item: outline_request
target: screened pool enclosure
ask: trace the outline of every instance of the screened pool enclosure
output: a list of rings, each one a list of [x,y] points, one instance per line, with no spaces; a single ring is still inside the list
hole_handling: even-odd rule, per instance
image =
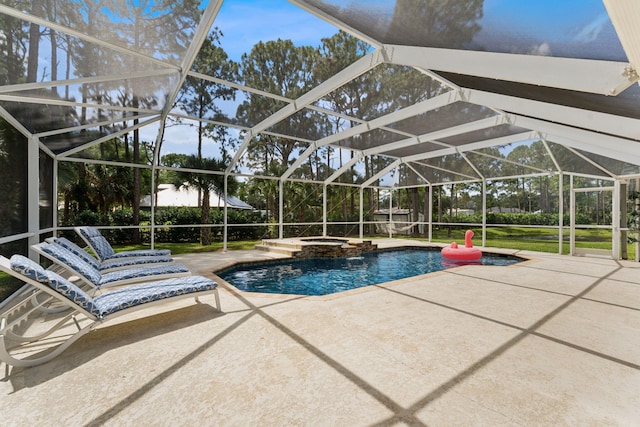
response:
[[[0,185],[2,189],[0,242],[3,254],[28,253],[28,246],[80,224],[97,225],[148,244],[189,238],[189,230],[217,240],[276,238],[316,235],[349,236],[414,236],[432,240],[436,231],[474,228],[485,245],[487,230],[514,224],[551,229],[560,253],[568,242],[570,254],[594,250],[576,245],[578,230],[606,230],[607,254],[616,258],[625,252],[627,237],[633,235],[640,168],[640,3],[634,0],[574,0],[570,1],[426,0],[369,1],[294,0],[290,2],[111,0],[4,1],[0,6]],[[156,204],[155,192],[163,184],[196,188],[206,209],[188,215]],[[240,212],[223,202],[232,195],[254,208]],[[210,190],[222,196],[216,204],[209,203]],[[139,206],[147,195],[151,208]]]

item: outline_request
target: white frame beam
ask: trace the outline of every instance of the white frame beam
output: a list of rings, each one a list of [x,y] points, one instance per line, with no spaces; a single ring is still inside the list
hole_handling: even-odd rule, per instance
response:
[[[455,146],[437,141],[442,139],[470,132],[497,126],[508,123],[508,118],[503,115],[496,116],[467,123],[420,135],[414,138],[410,138],[403,140],[368,149],[363,151],[365,155],[379,154],[382,155],[393,150],[404,148],[425,143],[432,143],[450,148]]]
[[[428,70],[450,72],[501,80],[511,81],[540,86],[551,87],[607,95],[615,95],[623,91],[638,80],[637,76],[627,76],[626,70],[630,64],[625,62],[621,62],[554,57],[534,55],[512,54],[478,51],[391,45],[384,45],[389,63],[423,68]]]
[[[76,147],[59,154],[56,157],[59,159],[65,157],[71,156],[71,155],[85,150],[101,143],[123,135],[150,124],[156,122],[160,120],[160,116],[158,116],[149,120],[130,127],[126,128],[114,133],[106,135],[91,142]]]
[[[367,72],[383,62],[382,52],[379,49],[358,60],[300,97],[291,104],[284,107],[250,129],[244,140],[234,156],[228,168],[228,171],[234,170],[240,158],[245,152],[253,136],[270,127],[304,108],[318,99],[349,82],[353,79]]]
[[[397,159],[379,172],[374,175],[362,184],[361,183],[361,187],[367,187],[371,185],[371,184],[379,179],[395,168],[401,164],[401,160]],[[390,187],[390,189],[393,188],[393,183]]]
[[[173,69],[161,69],[157,70],[152,70],[129,73],[124,76],[122,74],[85,77],[74,79],[47,81],[0,86],[0,93],[8,93],[31,90],[43,88],[48,88],[97,83],[101,83],[128,80],[132,80],[140,78],[159,77],[168,75],[177,74],[177,71]]]
[[[506,111],[513,114],[537,118],[553,122],[559,122],[571,126],[632,139],[640,140],[640,120],[636,119],[572,107],[565,106],[515,97],[472,89],[464,89],[465,99],[469,102],[481,105],[486,105]]]
[[[90,36],[78,31],[33,15],[19,11],[13,8],[0,4],[0,13],[14,17],[20,20],[30,22],[37,25],[53,29],[61,33],[69,35],[94,44],[101,47],[112,50],[145,60],[165,68],[170,68],[177,71],[179,67],[160,60],[147,55],[142,54],[124,47],[107,42],[92,36]]]
[[[419,114],[445,106],[458,101],[461,99],[458,93],[450,91],[432,98],[364,123],[333,134],[317,141],[300,155],[282,176],[286,180],[314,151],[323,146],[329,145],[353,136],[368,132],[375,129],[379,129],[391,124]],[[415,138],[409,138],[414,143],[416,143]],[[360,150],[352,149],[355,152]]]
[[[37,138],[31,137],[27,142],[27,174],[26,191],[27,215],[27,229],[30,234],[28,240],[29,247],[40,242],[40,234],[39,197],[40,192],[39,179],[40,164],[39,161],[39,142]],[[37,260],[37,256],[34,252],[30,250],[30,258]]]
[[[638,75],[638,67],[640,67],[640,34],[638,31],[638,22],[640,22],[640,3],[636,0],[602,0],[607,10],[610,19],[616,30],[618,37],[629,60],[634,67],[628,71]]]
[[[514,124],[521,127],[536,129],[544,139],[548,141],[570,146],[577,149],[591,152],[595,154],[625,162],[640,164],[640,141],[634,141],[614,136],[582,129],[575,128],[557,123],[553,123],[529,117],[517,117]]]
[[[470,143],[459,146],[453,146],[429,152],[408,156],[401,158],[405,162],[410,162],[464,152],[476,150],[513,143],[534,139],[537,134],[535,131],[527,131],[522,133]]]

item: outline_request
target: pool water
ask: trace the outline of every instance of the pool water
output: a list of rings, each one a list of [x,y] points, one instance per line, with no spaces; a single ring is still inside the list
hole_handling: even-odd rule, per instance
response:
[[[241,264],[216,273],[217,275],[240,290],[254,292],[316,296],[325,295],[438,271],[462,265],[474,264],[492,266],[504,266],[513,264],[524,260],[518,257],[489,254],[484,254],[481,259],[471,262],[453,262],[443,258],[439,250],[421,249],[404,249],[400,250],[366,252],[358,257],[291,259],[254,264]]]

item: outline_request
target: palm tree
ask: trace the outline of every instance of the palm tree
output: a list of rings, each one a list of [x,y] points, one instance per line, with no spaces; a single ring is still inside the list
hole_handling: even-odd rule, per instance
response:
[[[179,170],[175,172],[173,184],[177,189],[181,188],[196,189],[202,195],[201,212],[201,224],[211,224],[210,203],[210,195],[212,190],[220,194],[224,193],[224,174],[194,173]],[[187,169],[192,169],[212,171],[224,171],[227,167],[227,163],[225,160],[210,158],[200,158],[196,155],[188,155],[180,158],[180,167]],[[204,226],[201,230],[201,245],[210,245],[213,240],[212,228]],[[228,194],[234,194],[238,186],[237,180],[232,176],[228,177],[227,188]]]

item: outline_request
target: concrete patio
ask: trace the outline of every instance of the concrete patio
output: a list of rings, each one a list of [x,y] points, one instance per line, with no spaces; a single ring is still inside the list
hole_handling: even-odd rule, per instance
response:
[[[640,425],[640,265],[632,262],[520,252],[531,260],[511,267],[469,266],[325,297],[295,297],[240,293],[225,285],[221,288],[222,314],[212,309],[212,296],[195,305],[191,299],[136,313],[107,324],[83,338],[52,362],[34,368],[10,370],[0,384],[1,424],[7,426],[38,425],[75,425],[358,426],[384,425],[439,426],[464,425]],[[217,266],[241,259],[251,260],[275,256],[257,250],[177,256],[196,273],[209,275]],[[379,242],[380,247],[403,243],[396,240]]]

